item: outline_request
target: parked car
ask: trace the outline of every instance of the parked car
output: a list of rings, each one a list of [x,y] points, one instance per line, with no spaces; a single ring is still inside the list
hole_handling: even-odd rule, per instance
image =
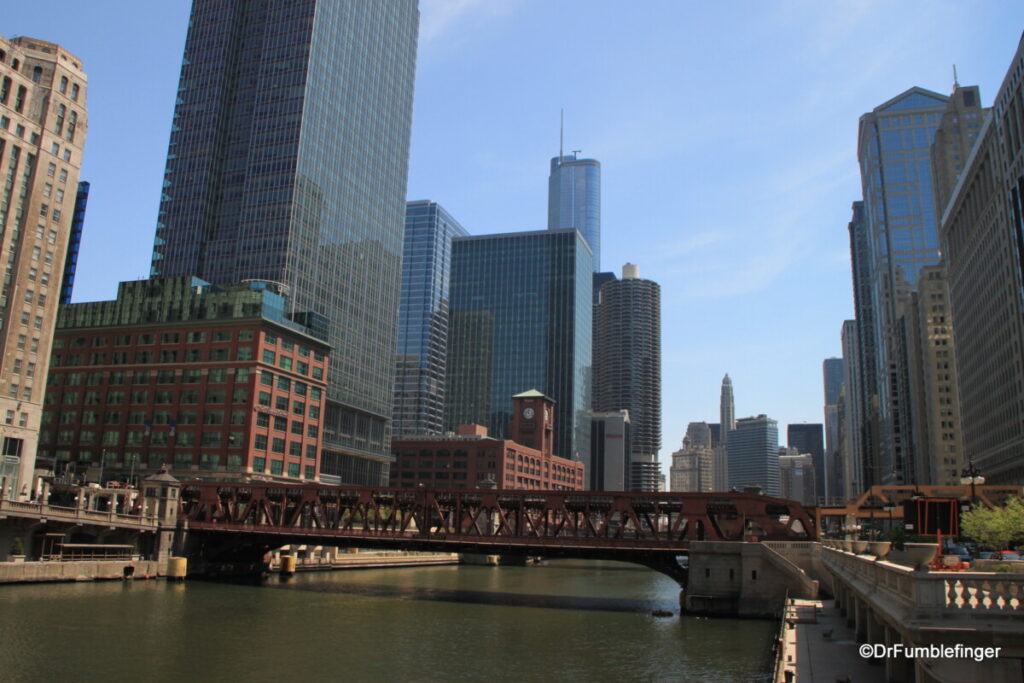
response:
[[[970,562],[972,559],[972,555],[966,547],[962,545],[952,545],[947,548],[946,553],[959,556],[962,562]]]
[[[995,559],[1007,561],[1012,560],[1021,560],[1022,558],[1021,554],[1015,551],[1005,550],[999,551],[995,554]]]
[[[991,551],[984,551],[978,554],[978,559],[983,560],[996,559],[996,553]]]

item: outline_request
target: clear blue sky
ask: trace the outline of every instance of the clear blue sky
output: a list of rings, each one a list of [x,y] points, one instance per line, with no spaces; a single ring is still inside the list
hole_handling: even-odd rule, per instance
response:
[[[558,109],[565,108],[566,148],[600,160],[603,173],[603,269],[618,271],[626,261],[640,264],[641,275],[661,283],[663,295],[663,463],[679,446],[688,421],[717,421],[719,382],[726,371],[734,380],[737,417],[764,412],[779,421],[782,442],[787,422],[823,422],[821,360],[840,355],[839,326],[852,312],[847,229],[851,202],[861,197],[855,147],[858,116],[914,85],[949,94],[955,63],[962,85],[977,84],[990,105],[1024,29],[1024,3],[992,0],[719,2],[578,0],[423,0],[408,197],[440,201],[474,235],[545,227],[548,162],[558,149]],[[43,10],[9,2],[0,20],[0,35],[30,35],[62,44],[82,59],[89,77],[89,127],[83,177],[93,183],[74,300],[112,299],[118,281],[147,277],[171,117],[190,5],[188,1],[56,0]]]

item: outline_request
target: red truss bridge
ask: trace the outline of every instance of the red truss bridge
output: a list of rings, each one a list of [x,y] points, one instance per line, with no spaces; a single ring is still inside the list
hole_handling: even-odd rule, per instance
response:
[[[180,516],[186,553],[209,573],[260,569],[265,552],[287,544],[298,544],[488,554],[618,560],[646,565],[685,583],[685,571],[675,558],[687,554],[691,541],[811,540],[817,537],[812,519],[800,503],[751,493],[646,493],[350,487],[330,487],[312,484],[292,486],[273,483],[203,483],[186,484],[182,489]]]

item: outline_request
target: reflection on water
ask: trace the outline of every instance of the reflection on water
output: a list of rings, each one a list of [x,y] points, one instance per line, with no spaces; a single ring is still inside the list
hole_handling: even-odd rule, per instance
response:
[[[537,567],[430,567],[301,574],[291,579],[269,578],[262,586],[191,581],[185,584],[139,581],[124,583],[60,584],[0,587],[0,679],[20,681],[57,680],[348,680],[505,680],[632,681],[749,680],[763,667],[775,624],[763,621],[652,617],[653,609],[678,610],[678,587],[671,579],[651,571],[622,564],[562,561]]]

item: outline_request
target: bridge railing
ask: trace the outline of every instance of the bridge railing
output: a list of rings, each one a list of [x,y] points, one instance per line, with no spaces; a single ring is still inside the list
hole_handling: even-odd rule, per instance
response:
[[[144,516],[140,514],[117,513],[113,510],[103,511],[90,510],[74,507],[59,506],[30,502],[15,501],[0,499],[0,513],[11,514],[17,516],[24,516],[46,518],[62,521],[75,521],[96,522],[149,527],[157,525],[158,520],[155,515]]]
[[[912,568],[885,561],[878,561],[835,548],[822,548],[821,552],[826,565],[838,578],[846,583],[872,588],[888,600],[895,600],[907,609],[921,617],[987,617],[999,614],[1019,618],[1024,615],[1024,573],[952,572],[916,571]]]

